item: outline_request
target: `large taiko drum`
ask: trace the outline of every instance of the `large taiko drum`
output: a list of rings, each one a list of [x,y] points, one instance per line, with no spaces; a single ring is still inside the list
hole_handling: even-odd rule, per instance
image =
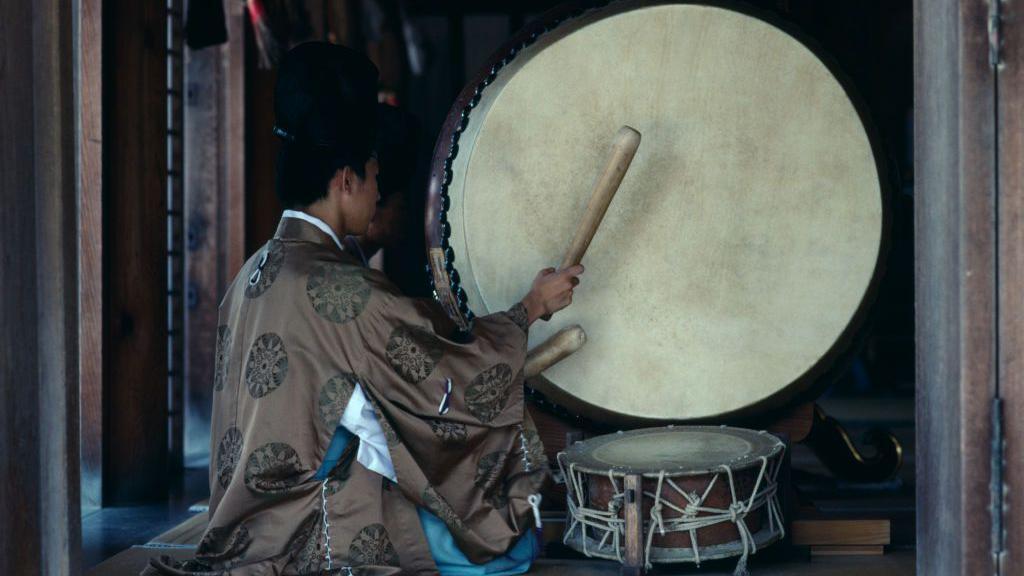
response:
[[[811,390],[848,347],[864,315],[879,276],[886,210],[876,154],[857,106],[831,68],[797,37],[760,17],[718,5],[654,2],[618,2],[535,27],[499,53],[485,72],[463,92],[450,115],[437,149],[427,215],[428,247],[437,296],[456,320],[466,325],[473,316],[506,309],[524,295],[536,271],[559,263],[605,162],[610,142],[621,125],[635,127],[643,141],[584,259],[587,272],[570,308],[530,328],[531,346],[543,341],[565,325],[580,324],[588,334],[588,345],[532,382],[551,399],[577,412],[606,421],[695,421],[746,415],[782,405]]]
[[[742,563],[751,554],[785,536],[778,492],[778,477],[785,445],[771,434],[732,427],[673,426],[606,435],[575,444],[557,456],[567,487],[568,520],[563,543],[589,556],[623,561],[630,520],[623,510],[631,498],[640,499],[640,512],[636,520],[640,526],[643,564],[678,563],[739,557]],[[642,477],[638,493],[630,494],[624,479],[630,474]]]

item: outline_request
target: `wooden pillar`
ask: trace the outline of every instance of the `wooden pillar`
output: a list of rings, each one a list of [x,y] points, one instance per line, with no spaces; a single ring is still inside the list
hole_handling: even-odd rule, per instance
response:
[[[991,495],[994,404],[997,392],[997,319],[1014,311],[997,311],[997,248],[995,72],[989,61],[989,2],[985,0],[916,0],[914,4],[915,114],[915,202],[917,394],[917,572],[924,574],[993,574]],[[1021,302],[1012,307],[1019,313]]]
[[[1024,574],[1024,510],[1021,505],[1021,488],[1024,482],[1024,414],[1024,288],[1024,8],[1018,2],[1001,2],[1000,51],[997,55],[997,107],[999,207],[998,225],[999,233],[999,393],[1002,399],[1002,423],[1005,441],[1002,446],[1001,462],[1004,467],[1004,479],[998,488],[1003,494],[999,534],[996,534],[1001,575]]]
[[[184,37],[185,15],[184,0],[164,0],[166,13],[165,58],[166,72],[165,89],[166,113],[164,117],[165,125],[166,166],[165,170],[166,268],[166,372],[168,426],[167,463],[170,470],[178,471],[184,467],[185,391],[185,314],[187,294],[185,283],[185,203],[184,82]]]
[[[73,24],[72,0],[8,0],[0,4],[0,160],[0,268],[4,277],[0,285],[0,524],[0,574],[77,574],[80,560],[80,521],[78,481],[78,370],[76,220]]]
[[[256,51],[250,22],[246,20],[246,43],[245,50],[246,70],[244,95],[245,103],[245,235],[246,255],[252,254],[273,236],[281,216],[282,208],[275,192],[276,159],[281,140],[272,133],[274,120],[273,95],[276,82],[276,70],[266,70],[258,68]]]
[[[104,490],[105,501],[113,503],[158,499],[166,495],[168,473],[167,226],[167,151],[166,8],[164,2],[129,0],[104,1],[104,154],[105,180],[103,249],[105,277],[103,346],[106,354]]]
[[[246,43],[245,29],[249,20],[244,3],[225,3],[228,39],[221,62],[225,87],[224,148],[226,156],[225,177],[225,193],[221,198],[222,204],[218,229],[220,242],[223,247],[220,265],[224,289],[246,260],[245,200],[246,183],[245,178],[246,159],[245,155],[247,138],[245,117]]]
[[[76,21],[76,63],[78,76],[76,101],[79,136],[76,143],[78,156],[79,236],[79,347],[81,467],[81,499],[83,510],[98,509],[102,504],[103,426],[103,306],[102,147],[102,0],[77,0],[78,8],[74,14]]]
[[[39,447],[41,441],[39,395],[35,385],[38,381],[37,284],[35,261],[35,181],[33,139],[32,0],[5,1],[0,7],[0,43],[4,60],[0,82],[0,121],[5,127],[0,148],[0,198],[10,209],[0,210],[0,240],[4,247],[0,255],[4,269],[18,271],[19,281],[0,281],[0,392],[0,429],[3,435],[0,446],[0,520],[5,537],[0,540],[0,572],[16,574],[38,565],[42,552],[41,523],[37,513],[41,502],[37,484],[41,475]],[[5,536],[16,532],[26,536],[17,540]],[[28,385],[10,385],[16,382]]]
[[[244,125],[244,4],[234,3],[225,5],[229,33],[227,43],[198,50],[186,50],[185,162],[186,261],[185,282],[188,295],[185,319],[186,343],[185,372],[186,409],[186,460],[193,463],[208,458],[214,363],[219,304],[228,285],[244,262]]]
[[[224,181],[222,174],[222,116],[224,112],[221,50],[219,46],[210,46],[199,50],[185,49],[185,84],[186,92],[184,116],[185,177],[185,225],[186,229],[185,288],[188,295],[185,319],[185,458],[190,461],[209,452],[210,405],[212,398],[212,380],[220,285],[218,274],[218,202]]]

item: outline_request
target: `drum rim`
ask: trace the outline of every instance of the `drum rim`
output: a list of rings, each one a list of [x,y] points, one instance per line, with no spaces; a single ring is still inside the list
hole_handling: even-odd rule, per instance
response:
[[[725,426],[671,426],[644,428],[599,436],[587,440],[574,443],[558,455],[559,460],[564,458],[566,466],[571,466],[574,471],[603,476],[610,475],[619,478],[629,475],[638,474],[645,478],[658,478],[662,476],[670,478],[702,476],[723,472],[722,466],[727,466],[731,472],[743,471],[761,466],[762,457],[772,460],[781,456],[785,448],[784,442],[772,433],[762,430]],[[767,454],[751,454],[730,462],[724,462],[717,467],[669,470],[640,470],[635,467],[604,464],[598,463],[592,456],[593,451],[621,437],[630,436],[640,436],[667,431],[731,432],[736,436],[746,439],[764,439],[769,443]]]
[[[866,102],[836,60],[815,40],[797,26],[770,12],[732,0],[575,0],[551,9],[526,26],[496,50],[457,96],[441,128],[434,150],[424,216],[428,280],[434,298],[462,331],[471,330],[474,313],[469,309],[455,263],[458,257],[446,241],[451,232],[447,219],[447,189],[452,177],[451,166],[459,150],[459,138],[483,92],[509,62],[543,35],[556,31],[568,22],[597,10],[626,10],[659,5],[692,5],[722,8],[755,18],[787,34],[813,53],[829,71],[844,91],[860,120],[874,157],[882,212],[881,236],[873,274],[858,306],[834,343],[808,371],[759,401],[733,410],[689,419],[659,419],[617,412],[576,397],[541,375],[528,380],[527,388],[538,392],[530,395],[578,417],[623,426],[639,426],[671,423],[737,422],[782,409],[817,397],[847,368],[862,344],[885,271],[891,240],[891,224],[893,216],[892,172],[887,168],[884,147]]]

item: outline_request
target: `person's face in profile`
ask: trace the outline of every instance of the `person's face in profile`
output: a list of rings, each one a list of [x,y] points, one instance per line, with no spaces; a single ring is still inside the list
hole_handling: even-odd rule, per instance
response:
[[[364,169],[363,178],[347,167],[345,171],[345,179],[346,193],[342,197],[347,205],[342,208],[345,218],[345,225],[347,233],[355,235],[365,234],[375,213],[379,196],[377,180],[378,169],[378,161],[374,156],[367,160]]]
[[[377,247],[393,247],[399,244],[405,237],[407,204],[404,196],[401,191],[387,191],[384,199],[377,208],[366,233],[366,241]]]

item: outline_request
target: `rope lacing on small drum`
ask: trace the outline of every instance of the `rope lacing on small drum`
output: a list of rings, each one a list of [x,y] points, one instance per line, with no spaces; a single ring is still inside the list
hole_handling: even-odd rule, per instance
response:
[[[672,532],[688,532],[694,561],[698,566],[701,561],[697,537],[697,530],[724,522],[731,522],[737,526],[742,552],[734,572],[734,576],[746,575],[748,556],[757,552],[757,544],[746,523],[746,517],[752,511],[764,507],[768,522],[767,533],[782,539],[785,535],[777,493],[777,477],[781,464],[781,456],[772,466],[767,456],[761,456],[758,474],[749,498],[741,499],[737,497],[737,489],[731,468],[727,465],[721,465],[701,494],[685,491],[662,470],[659,474],[655,492],[643,492],[644,496],[653,499],[650,515],[651,523],[646,535],[644,561],[647,568],[652,568],[652,547],[655,526],[660,536]],[[617,483],[614,470],[606,472],[614,493],[603,510],[588,507],[584,487],[584,473],[577,470],[575,463],[565,463],[565,453],[559,453],[556,460],[566,479],[570,524],[562,541],[567,544],[577,528],[581,531],[582,552],[588,556],[606,556],[612,554],[621,562],[625,524],[620,512],[624,494]],[[729,482],[730,504],[724,508],[706,506],[706,500],[721,475]],[[686,504],[683,508],[664,498],[666,486],[684,499]],[[589,528],[603,534],[595,550],[591,551],[588,535]],[[666,508],[675,512],[678,516],[664,518]],[[612,549],[607,549],[610,538]]]
[[[611,540],[610,548],[616,559],[622,562],[622,537],[624,533],[624,521],[619,514],[624,496],[611,472],[608,474],[614,493],[607,505],[608,510],[601,510],[587,507],[585,503],[586,493],[583,488],[583,476],[577,472],[575,463],[567,465],[564,461],[565,453],[558,453],[556,460],[566,479],[567,497],[567,505],[570,522],[563,536],[563,543],[567,543],[574,533],[579,528],[584,555],[591,556],[589,531],[593,530],[602,535],[594,552],[599,552],[609,547],[608,539]]]
[[[662,514],[663,507],[660,496],[665,477],[665,472],[662,470],[658,477],[657,492],[658,497],[656,497],[655,502],[652,507],[651,512],[652,525],[657,525],[660,535],[664,536],[665,534],[664,524]],[[653,535],[653,530],[649,532]]]
[[[691,520],[697,517],[701,500],[701,497],[695,492],[687,492],[676,490],[681,493],[687,501],[687,505],[682,509],[682,515],[686,520]]]
[[[746,510],[742,503],[738,502],[733,502],[729,507],[729,512],[731,516],[730,520],[735,523],[742,520],[744,515],[746,514]]]

